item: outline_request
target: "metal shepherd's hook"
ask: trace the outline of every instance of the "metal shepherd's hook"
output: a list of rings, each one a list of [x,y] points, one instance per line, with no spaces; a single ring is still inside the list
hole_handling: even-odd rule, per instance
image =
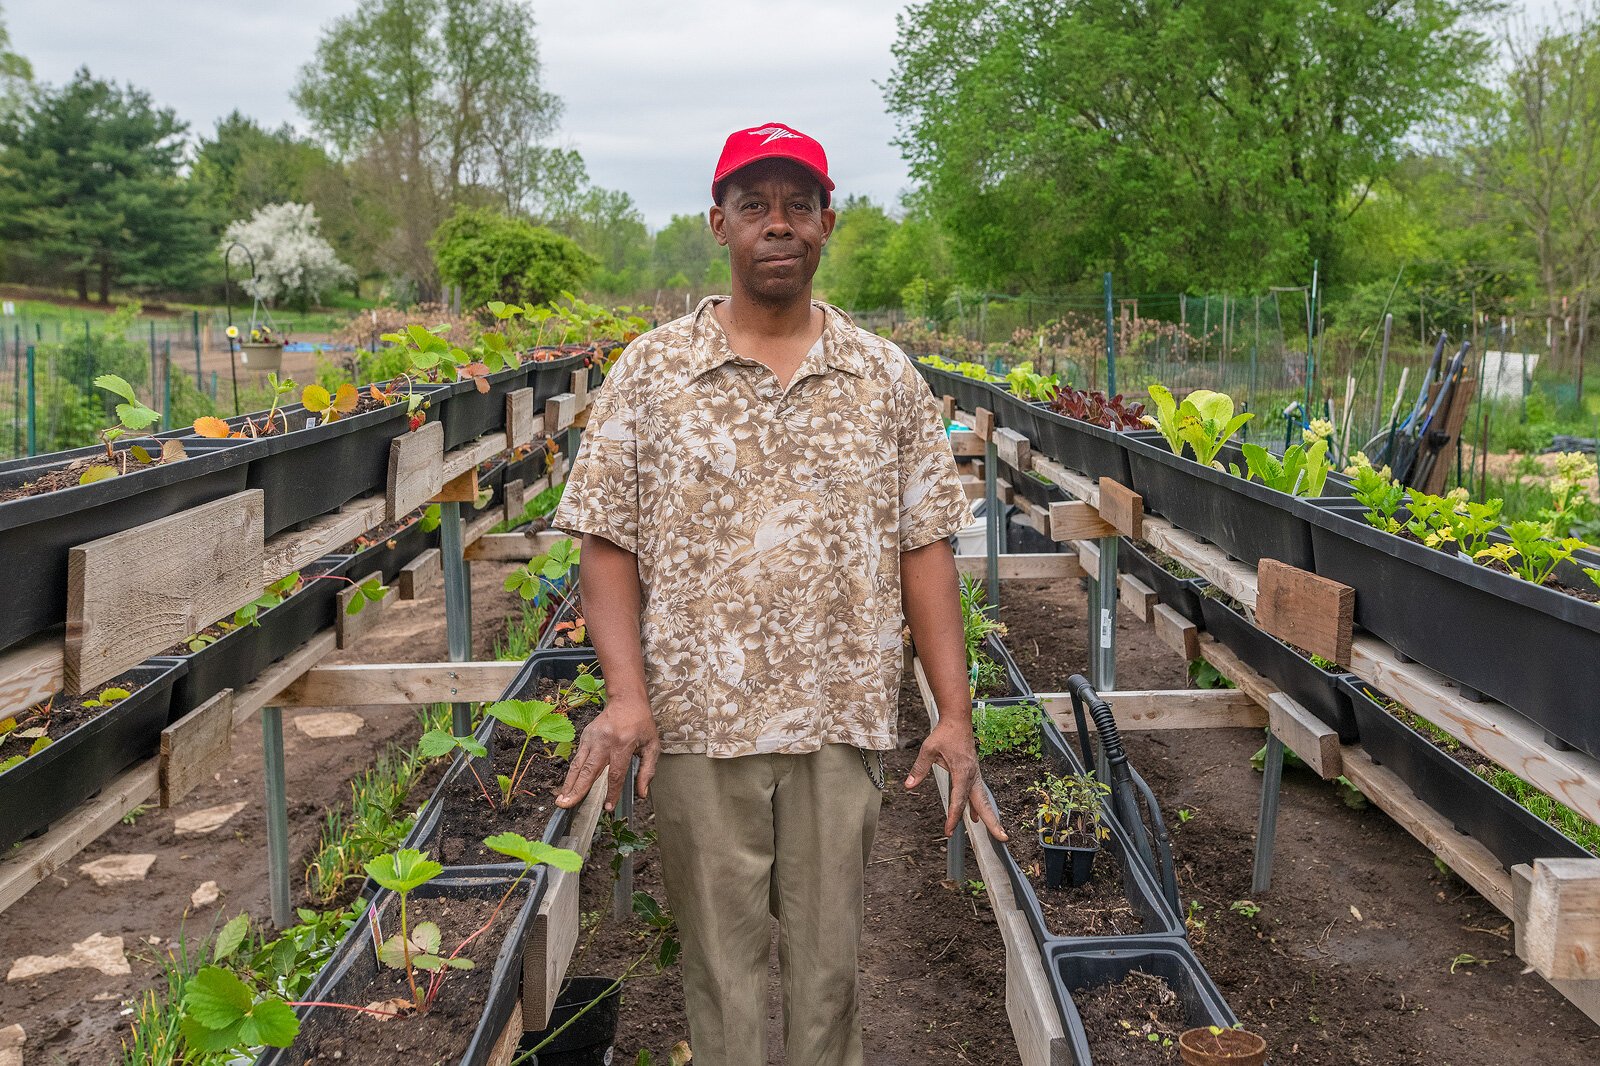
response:
[[[232,241],[224,251],[224,288],[227,323],[226,333],[230,356],[230,368],[232,384],[234,415],[238,417],[240,413],[237,385],[237,364],[235,344],[238,335],[232,319],[230,261],[233,250],[237,248],[246,254],[250,267],[250,275],[253,280],[257,274],[252,252],[239,241]]]

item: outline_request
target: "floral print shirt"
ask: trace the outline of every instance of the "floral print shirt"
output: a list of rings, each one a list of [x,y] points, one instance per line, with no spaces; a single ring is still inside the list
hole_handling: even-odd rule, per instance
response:
[[[767,366],[734,353],[712,307],[725,297],[709,297],[691,314],[643,335],[626,347],[598,392],[553,525],[569,532],[596,534],[637,555],[642,594],[641,641],[648,694],[665,753],[702,753],[719,758],[758,753],[806,753],[837,742],[878,750],[893,748],[902,662],[900,553],[949,537],[972,517],[932,392],[899,347],[856,326],[846,313],[822,303],[826,326],[785,390]]]

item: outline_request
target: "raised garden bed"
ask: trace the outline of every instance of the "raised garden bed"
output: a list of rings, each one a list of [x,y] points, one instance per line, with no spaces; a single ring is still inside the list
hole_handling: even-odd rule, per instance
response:
[[[1046,972],[1063,1019],[1072,1062],[1080,1066],[1115,1063],[1179,1063],[1178,1037],[1186,1029],[1213,1025],[1226,1028],[1237,1022],[1228,1005],[1185,942],[1131,939],[1098,943],[1055,943],[1045,948]]]
[[[512,1017],[520,992],[524,942],[547,883],[542,866],[525,875],[496,915],[495,908],[514,880],[483,870],[451,870],[410,893],[409,919],[437,922],[447,952],[494,916],[493,923],[461,953],[476,964],[473,969],[450,972],[428,1013],[387,1020],[329,1006],[302,1007],[300,1033],[291,1048],[269,1051],[257,1060],[258,1066],[298,1066],[303,1063],[387,1064],[397,1060],[484,1066]],[[314,986],[321,1001],[358,1006],[409,996],[404,972],[377,964],[369,922],[358,922]],[[398,896],[386,890],[374,897],[371,910],[386,935],[399,930]]]
[[[1600,757],[1600,605],[1542,586],[1374,528],[1364,521],[1360,504],[1322,502],[1307,508],[1316,549],[1316,573],[1355,588],[1355,622],[1407,657],[1447,675],[1473,696],[1480,694],[1499,700],[1541,726],[1549,736]]]
[[[1204,629],[1232,651],[1247,665],[1266,678],[1337,732],[1343,743],[1353,743],[1358,737],[1358,728],[1347,691],[1339,684],[1343,669],[1327,670],[1317,665],[1299,651],[1257,627],[1234,607],[1218,589],[1212,588],[1200,598]]]
[[[928,383],[935,398],[945,395],[953,396],[959,409],[973,415],[979,406],[993,410],[998,405],[992,393],[1002,391],[992,384],[952,372],[939,369],[915,359],[913,363]]]
[[[526,363],[491,375],[484,379],[470,378],[445,384],[435,403],[438,418],[444,426],[444,447],[446,451],[459,447],[487,433],[504,431],[506,423],[506,398],[509,393],[528,386],[532,368],[541,364]],[[488,391],[478,392],[479,380],[488,382]],[[537,405],[544,401],[536,398]]]
[[[200,633],[217,639],[196,651],[183,642],[165,650],[162,655],[184,662],[187,668],[172,687],[171,720],[176,721],[226,687],[240,692],[272,664],[335,623],[338,595],[348,584],[332,578],[366,576],[371,570],[355,573],[354,556],[332,554],[302,568],[303,587],[280,604],[257,615],[257,624],[224,629],[219,622]]]
[[[432,530],[424,530],[422,521],[426,508],[420,508],[392,523],[387,523],[340,547],[336,554],[350,554],[355,556],[348,570],[349,576],[359,579],[377,571],[382,574],[384,584],[391,584],[403,568],[423,552],[439,545],[439,532],[436,524]]]
[[[64,623],[66,617],[68,549],[243,491],[247,486],[249,454],[241,442],[219,441],[216,447],[199,449],[184,441],[190,457],[111,478],[34,495],[17,496],[0,500],[0,553],[12,578],[5,611],[0,611],[0,651]],[[0,498],[54,471],[63,469],[78,459],[104,453],[103,447],[95,447],[0,462]]]
[[[1068,468],[1079,472],[1097,481],[1101,477],[1109,477],[1124,485],[1132,485],[1127,447],[1128,433],[1109,429],[1058,413],[1042,406],[1037,412],[1038,449],[1050,458]]]
[[[68,697],[59,693],[52,697],[48,745],[0,774],[0,849],[44,831],[95,794],[128,767],[158,753],[161,730],[167,726],[174,685],[187,669],[183,662],[157,659],[128,671],[84,697]],[[0,744],[0,761],[27,752],[34,740],[19,736]],[[114,687],[130,692],[101,709],[82,706]],[[2,717],[18,719],[17,733],[35,727],[35,721],[24,718],[25,708],[6,708]]]
[[[1149,544],[1124,537],[1120,541],[1118,556],[1118,569],[1135,577],[1156,592],[1159,602],[1171,607],[1184,617],[1197,625],[1202,625],[1201,593],[1205,583],[1196,575]]]
[[[1455,758],[1438,741],[1414,729],[1389,709],[1388,700],[1351,674],[1339,682],[1351,703],[1360,733],[1362,747],[1371,758],[1401,779],[1417,797],[1448,819],[1457,829],[1482,843],[1507,869],[1519,863],[1531,863],[1535,858],[1590,857],[1590,853],[1480,777],[1463,760],[1476,756],[1464,750]]]
[[[1015,471],[1008,478],[1016,494],[1021,496],[1037,507],[1047,510],[1052,502],[1065,502],[1069,498],[1063,489],[1047,478],[1032,472]]]
[[[1022,672],[1000,638],[992,634],[985,639],[986,653],[1002,668],[1006,681],[1002,684],[976,693],[976,698],[998,701],[1032,699],[1033,692]]]

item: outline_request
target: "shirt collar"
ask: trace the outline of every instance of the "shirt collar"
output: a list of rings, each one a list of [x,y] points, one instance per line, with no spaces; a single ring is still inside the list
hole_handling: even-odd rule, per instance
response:
[[[824,365],[861,377],[865,376],[866,368],[855,325],[847,313],[838,308],[820,301],[812,302],[824,311],[825,323],[821,338],[820,362],[815,351],[809,352],[794,376],[794,381],[810,374],[819,373]],[[703,299],[692,315],[688,364],[692,380],[726,362],[744,359],[732,351],[723,328],[712,310],[715,305],[729,298],[713,294]]]

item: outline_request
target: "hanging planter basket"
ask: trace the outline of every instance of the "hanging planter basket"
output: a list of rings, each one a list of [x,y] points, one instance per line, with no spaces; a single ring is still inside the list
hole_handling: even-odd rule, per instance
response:
[[[280,373],[282,369],[283,354],[285,346],[283,342],[267,343],[240,342],[240,365],[251,372],[264,374],[269,372]]]

